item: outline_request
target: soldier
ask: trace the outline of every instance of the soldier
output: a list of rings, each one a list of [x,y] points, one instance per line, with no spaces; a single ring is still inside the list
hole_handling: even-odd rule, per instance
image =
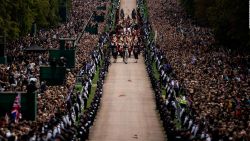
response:
[[[140,50],[139,47],[138,43],[134,46],[133,53],[136,60],[135,64],[136,62],[137,64],[138,58],[138,56],[140,51],[138,50]]]
[[[136,10],[134,8],[131,15],[132,17],[132,19],[136,19]]]
[[[120,18],[123,19],[124,19],[125,15],[124,16],[124,11],[125,10],[121,9],[120,14]]]
[[[110,45],[111,51],[112,51],[112,55],[114,59],[114,63],[116,63],[118,54],[117,45],[116,47],[115,39],[113,40],[112,41]]]

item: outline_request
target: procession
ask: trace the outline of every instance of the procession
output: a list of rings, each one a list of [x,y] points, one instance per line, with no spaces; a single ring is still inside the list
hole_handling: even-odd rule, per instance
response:
[[[119,13],[121,13],[118,15],[120,15],[114,32],[111,32],[111,41],[110,48],[112,51],[112,55],[115,63],[117,62],[117,58],[119,55],[122,59],[123,57],[123,61],[126,65],[128,62],[128,58],[131,58],[132,54],[133,55],[136,61],[134,62],[137,63],[139,54],[140,54],[140,51],[143,50],[143,45],[142,40],[140,35],[140,31],[138,23],[138,19],[134,8],[131,14],[131,19],[130,16],[124,17],[124,13],[122,8]]]
[[[244,1],[221,0],[217,1],[193,0],[98,0],[91,1],[85,0],[38,0],[30,1],[25,0],[14,3],[5,0],[0,6],[0,141],[132,141],[136,140],[145,141],[250,141],[250,99],[249,74],[250,70],[249,39],[249,29],[246,21],[243,17],[246,13],[248,4]]]

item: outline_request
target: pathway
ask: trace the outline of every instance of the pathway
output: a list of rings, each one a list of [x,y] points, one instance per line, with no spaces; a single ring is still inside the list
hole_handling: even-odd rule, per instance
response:
[[[136,4],[137,6],[136,1],[137,0],[121,0],[120,5],[120,9],[123,9],[124,11],[125,17],[127,17],[129,15],[131,19],[131,14],[133,9],[136,9]]]
[[[146,71],[146,67],[144,63],[144,60],[141,55],[138,63],[133,63],[136,61],[132,58],[129,58],[128,64],[124,64],[121,58],[118,58],[117,63],[113,63],[110,67],[108,75],[105,81],[104,88],[104,92],[101,104],[100,110],[97,115],[96,121],[95,121],[93,126],[90,131],[89,141],[131,141],[135,140],[140,141],[164,141],[166,137],[165,137],[163,129],[159,118],[157,114],[153,93],[149,79]],[[124,8],[125,16],[130,15],[132,10],[136,7],[136,0],[121,0],[121,8]]]
[[[145,141],[163,141],[165,137],[156,109],[153,94],[151,87],[150,81],[148,77],[142,57],[140,57],[138,63],[134,63],[134,59],[129,58],[129,64],[124,64],[121,58],[119,58],[117,63],[113,63],[110,68],[109,73],[105,82],[104,87],[104,94],[102,100],[100,111],[98,112],[96,122],[95,120],[94,125],[90,131],[90,141],[128,141],[132,140]]]

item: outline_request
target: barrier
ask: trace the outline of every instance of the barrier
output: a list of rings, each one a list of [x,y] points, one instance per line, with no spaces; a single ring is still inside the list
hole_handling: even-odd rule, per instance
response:
[[[49,50],[49,60],[51,60],[55,59],[56,61],[60,60],[60,57],[64,57],[66,60],[66,67],[69,68],[74,68],[75,66],[75,49],[70,49],[72,50]]]
[[[106,6],[99,6],[98,5],[97,10],[106,10]]]
[[[66,68],[67,67],[51,67],[43,66],[45,67],[40,67],[40,81],[46,81],[46,84],[49,85],[63,85],[65,80]]]
[[[1,57],[0,58],[0,64],[7,64],[7,57],[5,56]]]
[[[98,22],[104,22],[104,18],[105,20],[104,15],[95,15],[94,18],[95,21]]]

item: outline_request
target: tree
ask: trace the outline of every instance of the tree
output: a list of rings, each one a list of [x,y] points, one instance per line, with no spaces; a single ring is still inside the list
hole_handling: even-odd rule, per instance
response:
[[[208,20],[214,31],[216,39],[221,43],[229,47],[233,48],[246,47],[249,41],[249,37],[248,18],[248,1],[246,0],[231,0],[233,1],[225,0],[216,0],[216,2],[215,6],[211,7],[208,9],[209,13]]]
[[[215,1],[216,0],[195,0],[194,3],[194,15],[198,23],[202,25],[208,25],[208,8],[209,8],[214,5]]]
[[[20,31],[18,25],[18,24],[15,20],[11,20],[14,18],[11,16],[13,11],[15,7],[15,4],[12,4],[10,0],[0,0],[1,3],[0,8],[0,34],[3,35],[5,34],[7,37],[11,37],[15,38],[18,37]]]
[[[49,23],[47,19],[47,17],[49,17],[50,8],[50,4],[48,0],[34,0],[33,9],[33,10],[35,14],[35,20],[39,28],[40,27],[46,27],[50,24]]]
[[[181,3],[183,7],[184,7],[186,11],[189,15],[193,16],[195,12],[194,5],[194,0],[181,0]]]
[[[50,23],[51,26],[53,26],[57,24],[58,24],[58,23],[60,19],[59,14],[59,0],[51,0],[49,1],[50,5],[50,9],[48,18],[47,18],[49,23]]]
[[[20,0],[16,1],[8,0],[0,0],[0,34],[5,34],[9,40],[15,39],[21,36],[24,36],[30,33],[33,24],[36,23],[38,28],[46,28],[50,26],[53,26],[58,24],[60,18],[59,15],[59,0]]]
[[[21,35],[25,35],[30,32],[32,26],[32,22],[33,23],[35,19],[34,15],[35,15],[34,11],[31,9],[32,3],[33,5],[32,1],[28,0],[20,0],[19,3],[18,7],[18,11],[17,15],[19,15],[18,18],[19,26],[21,31]],[[21,15],[23,16],[20,16]]]
[[[245,47],[250,45],[248,18],[248,1],[246,0],[181,0],[181,2],[183,6],[186,10],[188,14],[192,16],[197,22],[197,23],[202,25],[209,26],[213,29],[217,42],[228,47],[233,48],[245,48]]]

